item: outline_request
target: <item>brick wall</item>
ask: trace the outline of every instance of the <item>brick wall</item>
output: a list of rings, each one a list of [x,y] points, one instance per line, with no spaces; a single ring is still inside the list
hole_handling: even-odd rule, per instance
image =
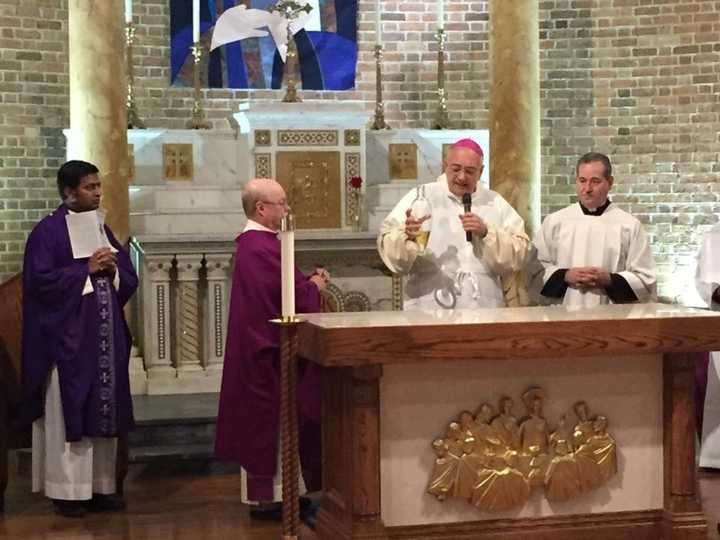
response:
[[[720,122],[720,0],[541,0],[541,89],[543,150],[543,215],[572,201],[574,160],[590,148],[610,153],[616,165],[615,200],[646,222],[661,269],[661,293],[673,298],[682,292],[701,230],[717,221],[719,185],[717,181]],[[0,0],[0,280],[20,268],[24,235],[35,220],[55,205],[54,173],[65,152],[61,128],[68,126],[67,45],[67,0],[28,0],[19,8],[17,0]],[[386,118],[394,127],[429,126],[434,114],[436,0],[383,1],[384,17]],[[488,76],[487,1],[446,1],[449,20],[447,79],[450,119],[456,127],[487,127],[489,84]],[[137,110],[149,127],[182,128],[190,115],[191,89],[169,87],[168,0],[135,0],[136,43],[135,48]],[[360,0],[358,87],[354,92],[303,93],[304,99],[360,99],[370,111],[374,100],[374,0]],[[240,91],[212,90],[205,92],[206,115],[218,126],[227,126],[225,119],[249,93]],[[278,99],[279,92],[259,91],[250,93],[253,100]]]
[[[592,149],[608,153],[614,161],[616,182],[613,200],[645,222],[660,270],[660,294],[671,298],[686,297],[693,287],[694,259],[701,233],[718,220],[720,186],[718,182],[720,135],[720,2],[704,0],[557,0],[541,2],[542,140],[543,173],[542,204],[543,215],[572,201],[572,173],[576,157]]]
[[[54,0],[35,0],[23,3],[7,0],[1,0],[0,5],[0,281],[20,269],[24,242],[28,231],[39,218],[47,214],[56,204],[55,172],[64,159],[65,151],[62,129],[68,125],[67,26],[67,10],[56,6],[65,4]]]

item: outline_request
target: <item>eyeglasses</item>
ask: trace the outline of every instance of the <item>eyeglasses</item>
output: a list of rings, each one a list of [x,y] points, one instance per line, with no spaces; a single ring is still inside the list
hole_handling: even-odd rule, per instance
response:
[[[267,201],[261,200],[260,202],[264,204],[273,205],[278,205],[287,207],[288,205],[287,201],[275,202],[271,201]]]

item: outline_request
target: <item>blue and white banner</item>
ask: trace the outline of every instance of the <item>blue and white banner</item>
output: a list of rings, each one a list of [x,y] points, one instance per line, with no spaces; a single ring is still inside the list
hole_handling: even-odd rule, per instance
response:
[[[278,89],[282,87],[287,38],[286,21],[280,14],[271,11],[276,2],[271,0],[200,0],[200,39],[206,55],[212,44],[220,44],[204,59],[201,79],[207,88]],[[291,26],[298,49],[300,88],[310,90],[348,90],[354,88],[358,53],[357,36],[358,0],[299,0],[310,5],[312,10],[295,20]],[[176,86],[192,86],[192,2],[188,0],[170,0],[171,28],[171,83]]]

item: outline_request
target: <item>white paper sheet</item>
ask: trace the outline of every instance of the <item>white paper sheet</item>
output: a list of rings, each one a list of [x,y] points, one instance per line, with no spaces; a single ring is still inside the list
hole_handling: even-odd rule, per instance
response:
[[[110,247],[104,228],[105,212],[101,210],[90,211],[77,213],[70,213],[66,216],[66,220],[74,259],[90,257],[97,249],[104,247]]]

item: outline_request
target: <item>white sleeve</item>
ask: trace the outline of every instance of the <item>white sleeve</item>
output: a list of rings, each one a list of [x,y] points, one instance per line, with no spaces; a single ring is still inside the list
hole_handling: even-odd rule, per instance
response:
[[[716,274],[710,270],[715,270],[711,253],[720,254],[720,245],[716,246],[713,235],[718,233],[717,226],[705,233],[702,239],[702,244],[697,256],[697,260],[695,276],[695,283],[696,289],[699,295],[706,304],[713,309],[718,309],[718,305],[712,301],[713,294],[720,285],[720,280]]]
[[[499,226],[491,223],[487,223],[488,232],[484,238],[473,237],[473,246],[477,257],[482,258],[494,273],[502,277],[510,275],[523,269],[530,250],[530,241],[525,231],[524,222],[518,213],[505,200],[498,196],[497,204],[501,217],[501,222]]]
[[[557,259],[554,236],[554,225],[555,221],[551,215],[545,219],[535,237],[534,245],[529,258],[526,273],[527,271],[528,290],[534,301],[541,303],[547,303],[548,299],[542,296],[541,292],[550,277],[560,268],[557,264]]]
[[[641,224],[637,222],[633,236],[630,241],[626,262],[626,270],[617,273],[624,278],[630,286],[640,302],[651,302],[656,300],[657,296],[657,286],[656,269],[654,260],[648,238]]]
[[[395,273],[406,274],[410,271],[416,258],[423,252],[423,248],[417,243],[409,239],[404,231],[405,227],[406,211],[410,208],[414,195],[414,189],[401,199],[381,224],[377,244],[379,255],[389,270]]]

